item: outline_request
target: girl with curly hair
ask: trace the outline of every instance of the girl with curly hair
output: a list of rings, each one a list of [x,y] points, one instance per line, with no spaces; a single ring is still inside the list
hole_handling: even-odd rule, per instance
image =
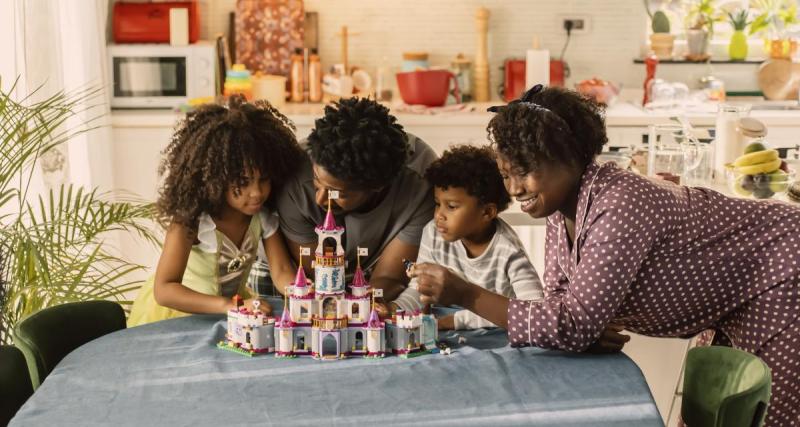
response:
[[[155,276],[144,284],[133,306],[129,320],[131,326],[193,313],[224,313],[236,304],[232,297],[239,294],[249,309],[254,309],[254,300],[246,288],[248,272],[256,256],[259,243],[263,240],[268,260],[282,278],[291,278],[291,265],[273,206],[273,195],[297,166],[302,154],[293,132],[294,128],[287,118],[267,103],[248,104],[239,97],[233,97],[227,106],[207,105],[189,113],[177,129],[164,155],[159,171],[162,181],[156,206],[159,221],[166,229],[166,235]],[[264,300],[256,307],[267,314],[271,309]]]
[[[607,141],[602,110],[597,104],[569,90],[536,86],[519,100],[497,110],[487,129],[499,157],[497,162],[508,192],[532,218],[546,218],[545,269],[543,276],[545,298],[538,302],[503,297],[472,284],[433,264],[415,265],[419,292],[427,296],[422,301],[459,305],[508,330],[510,343],[579,352],[595,346],[608,351],[621,349],[625,336],[613,333],[621,328],[648,336],[689,338],[707,329],[715,330],[715,342],[755,354],[772,369],[773,393],[767,414],[766,425],[787,425],[800,423],[800,354],[797,350],[800,332],[800,208],[781,202],[731,198],[709,189],[686,187],[624,171],[612,163],[598,164],[594,159]]]

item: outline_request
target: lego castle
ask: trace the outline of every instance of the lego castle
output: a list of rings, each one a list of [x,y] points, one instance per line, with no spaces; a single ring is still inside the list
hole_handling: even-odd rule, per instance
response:
[[[318,238],[313,265],[315,281],[313,285],[307,279],[302,266],[298,268],[295,280],[287,289],[283,312],[279,319],[243,308],[232,309],[228,313],[226,341],[220,342],[219,347],[249,355],[260,353],[275,353],[276,357],[310,356],[317,359],[340,359],[348,357],[382,357],[388,353],[409,357],[436,351],[437,325],[433,315],[399,312],[382,322],[374,308],[373,293],[359,264],[347,292],[345,253],[340,241],[345,229],[337,225],[329,205],[324,223],[315,228]]]

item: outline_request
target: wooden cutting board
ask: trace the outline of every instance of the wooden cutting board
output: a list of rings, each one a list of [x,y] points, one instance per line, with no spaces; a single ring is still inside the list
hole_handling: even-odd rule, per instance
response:
[[[781,60],[769,59],[760,66],[758,72],[758,84],[767,99],[772,100],[794,100],[798,99],[798,92],[800,89],[800,63],[794,63],[788,60]]]

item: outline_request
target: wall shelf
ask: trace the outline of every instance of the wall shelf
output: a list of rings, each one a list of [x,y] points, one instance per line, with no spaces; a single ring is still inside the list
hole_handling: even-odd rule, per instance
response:
[[[750,65],[763,63],[766,59],[751,59],[740,61],[727,60],[717,59],[712,59],[709,61],[691,61],[680,59],[673,59],[663,60],[659,59],[659,64],[674,64],[703,65],[708,63],[715,64],[746,64]],[[638,58],[633,61],[636,64],[644,64],[644,59],[638,59]]]

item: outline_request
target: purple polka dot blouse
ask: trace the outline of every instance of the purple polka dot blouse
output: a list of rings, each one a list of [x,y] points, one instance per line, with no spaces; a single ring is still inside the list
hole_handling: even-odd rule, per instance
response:
[[[576,219],[574,244],[569,244],[562,215],[556,213],[547,218],[545,270],[543,274],[545,298],[539,301],[512,300],[509,306],[509,335],[512,345],[528,345],[573,351],[584,350],[599,337],[608,323],[618,323],[639,334],[662,337],[688,337],[710,328],[723,332],[735,347],[754,352],[798,317],[800,310],[800,247],[800,209],[780,201],[760,201],[729,198],[709,189],[691,188],[653,180],[618,168],[611,164],[593,164],[588,166],[581,180]]]

